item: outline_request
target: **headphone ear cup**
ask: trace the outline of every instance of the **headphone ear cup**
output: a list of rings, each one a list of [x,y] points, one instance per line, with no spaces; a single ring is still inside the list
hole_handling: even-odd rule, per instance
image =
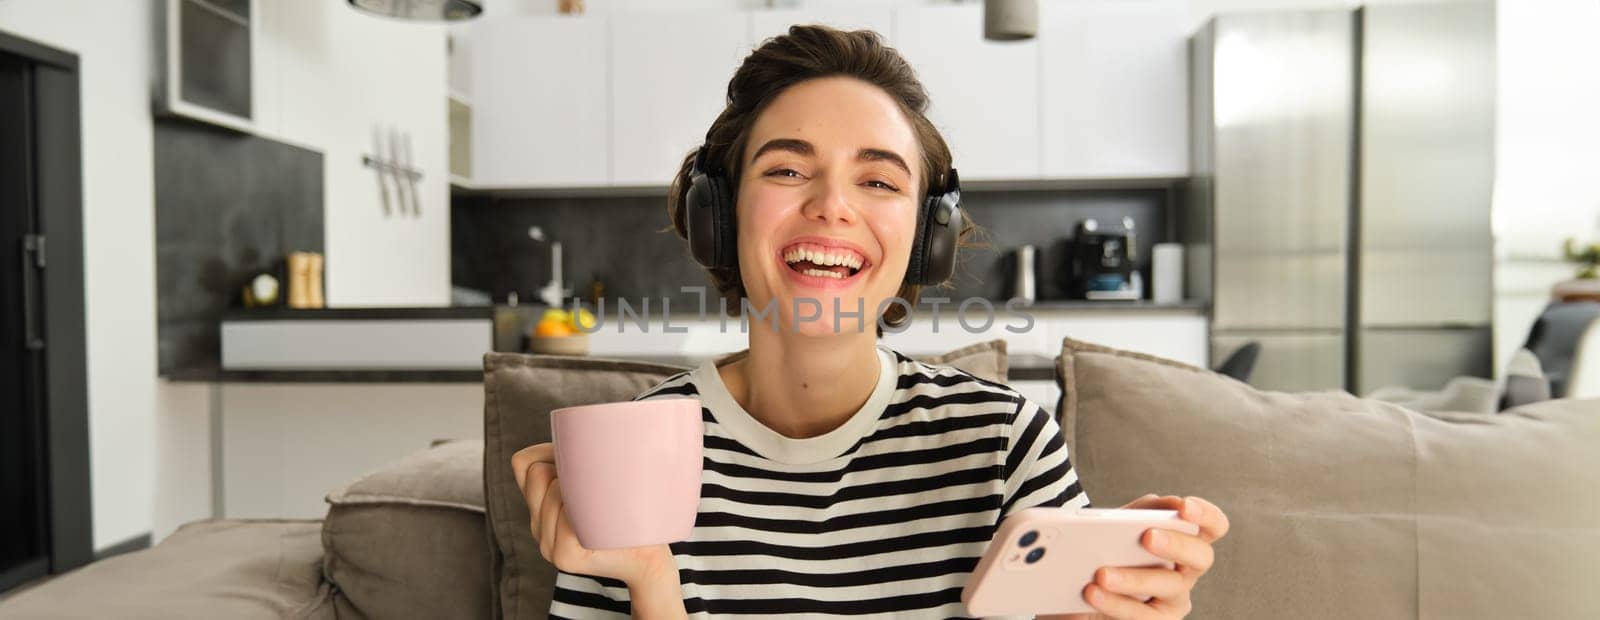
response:
[[[953,274],[960,231],[963,226],[963,213],[959,206],[958,194],[947,194],[940,197],[932,213],[932,221],[929,226],[930,230],[924,248],[925,255],[923,271],[924,285],[939,285],[947,281]]]
[[[927,198],[919,223],[906,278],[909,283],[927,286],[943,284],[953,273],[957,244],[962,224],[958,193],[951,192]]]
[[[704,266],[710,267],[716,264],[717,242],[716,235],[718,229],[714,190],[711,186],[714,180],[695,170],[691,175],[690,186],[685,196],[686,220],[686,235],[693,256],[697,262]]]
[[[715,266],[729,269],[737,267],[738,262],[736,217],[734,197],[725,179],[720,174],[707,178],[711,185],[711,191],[715,204],[714,229],[716,233],[717,260]]]
[[[916,224],[916,229],[913,239],[913,244],[908,262],[905,278],[906,284],[924,284],[924,266],[926,262],[925,254],[927,230],[930,220],[932,196],[923,205]]]
[[[691,175],[691,184],[684,200],[689,211],[686,219],[687,235],[693,256],[702,266],[718,268],[731,268],[737,264],[736,236],[731,197],[722,179],[718,176],[697,172]]]

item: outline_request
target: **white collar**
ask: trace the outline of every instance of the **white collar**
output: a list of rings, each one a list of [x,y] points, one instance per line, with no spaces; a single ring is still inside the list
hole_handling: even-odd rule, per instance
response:
[[[720,426],[733,438],[763,457],[784,464],[806,464],[819,463],[838,457],[873,430],[889,402],[898,381],[898,363],[893,353],[881,345],[877,347],[879,362],[879,375],[877,383],[865,403],[842,425],[822,435],[808,438],[791,438],[774,431],[749,414],[731,395],[712,360],[706,361],[693,371],[692,377],[703,406],[710,411]]]

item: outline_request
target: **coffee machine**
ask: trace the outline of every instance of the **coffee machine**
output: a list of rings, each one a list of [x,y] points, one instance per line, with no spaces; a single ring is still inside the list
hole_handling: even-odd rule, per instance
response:
[[[1137,254],[1134,220],[1130,217],[1123,217],[1120,227],[1102,223],[1094,219],[1084,219],[1077,224],[1070,247],[1062,284],[1070,298],[1090,300],[1139,300],[1142,293],[1142,280],[1136,265]]]

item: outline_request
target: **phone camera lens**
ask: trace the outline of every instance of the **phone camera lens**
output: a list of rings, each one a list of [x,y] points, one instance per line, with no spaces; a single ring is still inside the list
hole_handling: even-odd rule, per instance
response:
[[[1028,531],[1019,539],[1019,546],[1024,547],[1028,547],[1037,541],[1039,535],[1037,531]]]
[[[1038,562],[1045,554],[1045,548],[1040,547],[1032,550],[1025,556],[1025,562],[1029,564]]]

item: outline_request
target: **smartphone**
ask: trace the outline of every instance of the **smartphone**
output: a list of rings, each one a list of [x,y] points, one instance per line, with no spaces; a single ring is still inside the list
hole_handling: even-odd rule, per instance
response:
[[[1179,519],[1177,511],[1140,509],[1091,509],[1038,507],[1020,511],[1004,519],[963,590],[961,598],[971,615],[980,616],[1080,613],[1095,611],[1082,596],[1084,588],[1091,583],[1097,570],[1102,567],[1173,567],[1173,563],[1151,553],[1139,543],[1146,529],[1163,528],[1197,535],[1199,525]]]

